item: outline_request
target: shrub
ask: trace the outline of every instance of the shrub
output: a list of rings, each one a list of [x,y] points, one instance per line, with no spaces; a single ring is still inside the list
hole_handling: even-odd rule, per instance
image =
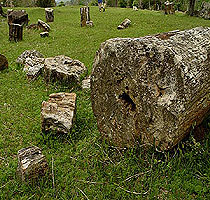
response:
[[[124,8],[125,8],[127,4],[126,0],[119,0],[118,3],[119,7]]]
[[[39,7],[51,7],[55,6],[55,0],[37,0],[36,5]]]

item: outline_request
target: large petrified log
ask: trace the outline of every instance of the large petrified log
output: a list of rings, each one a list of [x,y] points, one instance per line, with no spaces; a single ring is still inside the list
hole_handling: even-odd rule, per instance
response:
[[[23,25],[18,24],[14,24],[13,23],[9,24],[9,40],[12,41],[16,41],[14,42],[21,41],[23,37]]]
[[[24,148],[18,151],[18,163],[17,174],[21,179],[23,181],[27,181],[25,182],[37,180],[40,176],[44,176],[48,170],[48,165],[45,156],[42,154],[41,149],[35,146],[30,147]]]
[[[42,104],[41,119],[42,126],[42,130],[44,133],[53,132],[59,133],[66,134],[70,133],[73,125],[76,113],[76,94],[74,93],[55,93],[48,96],[50,97],[48,101],[44,101]]]
[[[29,19],[28,20],[28,15],[25,10],[14,10],[14,11],[12,10],[11,12],[7,12],[9,13],[8,16],[8,24],[15,24],[24,25],[28,25]]]
[[[201,6],[201,9],[198,14],[199,16],[205,19],[210,19],[210,3],[206,2],[203,2]]]
[[[54,16],[53,9],[51,8],[45,8],[45,12],[46,22],[54,22]]]
[[[93,111],[97,119],[98,127],[101,133],[117,146],[130,146],[140,142],[146,144],[154,145],[160,150],[166,150],[171,148],[184,138],[189,131],[192,123],[200,124],[210,110],[210,28],[205,28],[199,27],[193,29],[184,31],[167,33],[161,35],[149,36],[141,38],[131,39],[111,39],[102,44],[96,55],[91,76],[91,94]]]
[[[6,57],[4,55],[0,54],[0,71],[1,71],[8,68],[8,61]]]
[[[50,82],[54,82],[56,81],[66,85],[69,87],[70,87],[76,84],[79,84],[81,79],[81,76],[86,74],[87,73],[87,69],[83,63],[78,60],[74,60],[66,56],[62,55],[58,56],[57,56],[45,59],[44,72],[44,77],[47,83]]]

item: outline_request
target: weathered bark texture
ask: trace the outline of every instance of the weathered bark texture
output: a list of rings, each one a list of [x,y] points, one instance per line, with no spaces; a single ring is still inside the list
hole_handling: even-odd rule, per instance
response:
[[[38,25],[39,29],[42,29],[44,31],[49,32],[51,28],[50,28],[49,24],[48,24],[43,21],[39,19],[38,20]]]
[[[210,19],[210,3],[206,2],[203,2],[201,8],[201,10],[200,10],[198,15],[203,18],[206,19]]]
[[[17,24],[12,24],[14,23],[10,24],[9,25],[9,40],[12,41],[16,41],[14,42],[21,41],[23,38],[23,25]]]
[[[54,22],[54,16],[53,9],[51,8],[45,8],[45,12],[46,22]]]
[[[174,14],[175,12],[174,7],[174,3],[172,2],[166,1],[164,4],[165,8],[164,6],[164,11],[166,15],[169,14]]]
[[[42,131],[45,133],[52,132],[57,133],[66,134],[70,133],[73,126],[74,121],[76,113],[76,94],[74,93],[54,93],[56,94],[51,94],[49,99],[46,103],[45,100],[42,104],[41,118],[42,126]]]
[[[22,149],[18,151],[18,163],[17,174],[21,179],[23,181],[28,182],[36,180],[41,176],[44,176],[48,170],[48,165],[45,156],[42,154],[41,149],[35,146],[31,147],[30,147]]]
[[[81,27],[83,27],[90,24],[91,27],[93,24],[92,20],[91,22],[90,19],[90,12],[89,14],[90,10],[89,7],[85,7],[87,6],[80,8],[81,22]]]
[[[79,84],[82,75],[86,75],[84,74],[87,73],[87,69],[83,63],[78,60],[74,60],[66,56],[62,55],[54,57],[48,58],[45,59],[44,73],[44,77],[47,83],[49,82],[53,82],[57,81],[61,83],[61,84],[65,84],[66,86],[70,87],[76,84]]]
[[[1,71],[8,68],[8,61],[6,57],[4,55],[0,54],[0,71]]]
[[[15,24],[24,25],[28,25],[28,20],[29,22],[28,15],[25,10],[15,10],[10,12],[9,11],[8,18],[8,24]]]
[[[40,36],[44,38],[45,37],[49,37],[49,32],[42,32],[41,31]]]
[[[88,77],[82,81],[82,89],[90,89],[90,76]]]
[[[128,27],[131,23],[131,20],[127,19],[126,19],[116,28],[119,29],[124,29]]]
[[[6,18],[7,16],[8,15],[4,13],[1,5],[0,6],[0,15]]]
[[[91,76],[91,94],[93,111],[97,119],[98,127],[101,133],[117,146],[128,146],[136,144],[140,141],[145,144],[155,145],[157,149],[164,150],[170,149],[186,136],[191,126],[195,121],[198,125],[209,112],[210,108],[210,28],[204,28],[200,27],[189,30],[133,39],[111,39],[102,44],[96,55]]]

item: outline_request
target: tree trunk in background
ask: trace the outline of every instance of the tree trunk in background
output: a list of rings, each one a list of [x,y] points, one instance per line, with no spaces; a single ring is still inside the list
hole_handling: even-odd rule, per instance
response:
[[[139,9],[142,9],[142,0],[139,0]]]
[[[195,3],[196,0],[189,0],[189,15],[192,16],[194,15],[194,11]]]

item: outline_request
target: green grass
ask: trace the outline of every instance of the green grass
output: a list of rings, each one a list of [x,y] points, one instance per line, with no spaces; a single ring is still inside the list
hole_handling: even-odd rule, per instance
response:
[[[101,139],[91,107],[90,92],[75,90],[77,94],[77,116],[76,123],[71,135],[60,138],[43,138],[41,133],[40,118],[41,102],[48,99],[50,93],[69,90],[58,86],[52,86],[46,85],[41,77],[33,82],[28,82],[24,73],[15,64],[16,59],[24,50],[36,49],[48,57],[62,54],[81,61],[87,66],[90,74],[95,54],[101,43],[109,38],[120,37],[137,37],[174,30],[182,30],[200,26],[210,26],[210,21],[184,15],[180,13],[165,17],[162,12],[146,11],[135,12],[130,9],[110,8],[104,13],[98,12],[98,7],[91,7],[90,14],[94,24],[94,28],[80,28],[80,22],[79,7],[64,7],[55,9],[55,22],[50,24],[52,29],[49,38],[41,38],[38,31],[24,29],[23,41],[16,43],[8,41],[8,26],[4,18],[0,17],[0,53],[5,55],[9,61],[9,69],[0,73],[0,199],[104,199],[209,199],[210,170],[209,155],[209,139],[202,145],[196,144],[191,136],[190,145],[184,142],[185,148],[176,148],[173,152],[166,154],[157,153],[153,150],[146,153],[142,148],[135,148],[127,150],[120,150],[109,146]],[[17,159],[17,150],[32,145],[42,148],[48,160],[50,171],[52,167],[52,156],[54,160],[55,189],[52,186],[51,171],[45,179],[40,180],[37,185],[22,184],[16,179]],[[31,23],[36,23],[38,19],[44,20],[44,9],[38,8],[26,8]],[[120,31],[116,29],[117,25],[126,18],[132,19],[132,27]]]

